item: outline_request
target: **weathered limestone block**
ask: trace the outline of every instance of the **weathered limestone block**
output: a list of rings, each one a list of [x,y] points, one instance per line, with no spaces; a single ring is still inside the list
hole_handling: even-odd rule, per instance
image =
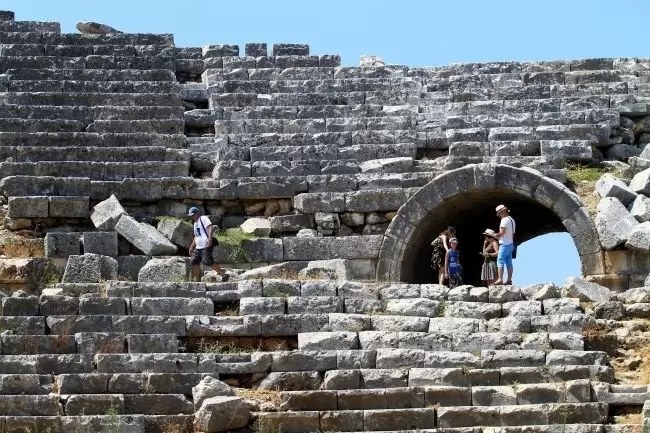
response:
[[[596,302],[600,303],[609,301],[613,295],[611,291],[607,288],[598,284],[586,281],[581,278],[569,277],[562,288],[561,294],[563,297],[576,298],[583,302]]]
[[[315,332],[313,333],[304,333],[298,334],[298,346],[299,350],[315,351],[322,350],[353,350],[358,348],[359,344],[356,332]]]
[[[118,273],[118,265],[116,260],[111,257],[94,254],[85,254],[83,255],[74,255],[69,257],[64,273],[62,282],[67,283],[98,283],[117,278]]]
[[[250,413],[248,407],[241,398],[234,396],[217,396],[205,399],[202,403],[201,407],[195,414],[194,427],[199,431],[210,433],[223,432],[248,426]]]
[[[314,226],[314,222],[312,216],[308,214],[295,214],[293,215],[289,215],[275,216],[270,218],[269,221],[271,227],[271,231],[274,233],[297,232],[303,229],[312,229]]]
[[[270,235],[271,231],[271,226],[269,220],[265,218],[249,218],[240,226],[243,232],[246,233],[252,234],[256,236],[266,237]]]
[[[640,222],[650,221],[650,198],[643,195],[637,195],[630,208],[630,213]]]
[[[49,204],[49,217],[74,218],[87,218],[89,215],[89,196],[48,196]]]
[[[265,379],[261,381],[257,389],[264,390],[280,391],[307,390],[318,390],[321,384],[321,381],[319,373],[315,371],[298,371],[296,372],[270,372]]]
[[[325,372],[322,387],[323,389],[334,390],[341,390],[358,389],[360,386],[360,372],[357,370],[333,370]]]
[[[624,182],[609,173],[605,173],[596,183],[595,188],[596,193],[602,198],[605,197],[613,197],[618,199],[626,208],[638,195],[630,189]]]
[[[621,203],[617,199],[610,197],[604,197],[598,204],[597,208],[598,212],[595,221],[596,227],[601,244],[604,248],[610,250],[626,242],[634,228],[638,223],[637,221]]]
[[[393,211],[398,209],[406,202],[407,198],[406,191],[400,188],[384,188],[386,189],[368,190],[359,191],[345,194],[345,212],[362,212],[385,211]]]
[[[9,197],[8,204],[8,211],[7,216],[10,218],[47,218],[49,215],[49,204],[47,196],[29,196],[25,197]]]
[[[650,167],[636,174],[632,179],[629,185],[629,188],[636,193],[645,195],[650,197]]]
[[[84,253],[87,254],[92,253],[107,256],[118,256],[118,240],[117,233],[113,231],[107,232],[84,232],[81,239]]]
[[[192,393],[195,410],[199,410],[201,408],[203,401],[209,398],[220,396],[234,396],[235,394],[234,390],[227,384],[211,376],[205,376],[198,384],[192,388]]]
[[[103,201],[94,206],[90,216],[93,223],[98,230],[113,230],[121,217],[127,213],[113,194],[109,199]]]
[[[647,252],[650,251],[650,221],[646,221],[638,224],[633,228],[625,245],[627,249]]]
[[[177,247],[173,244],[152,226],[145,223],[140,223],[128,215],[122,215],[115,226],[116,231],[125,238],[146,255],[174,255],[177,251]]]
[[[192,225],[188,222],[178,219],[171,219],[165,218],[160,221],[157,226],[157,230],[174,244],[185,249],[189,248],[194,238]]]
[[[293,205],[295,209],[306,214],[312,214],[318,212],[341,212],[345,211],[346,199],[344,193],[323,192],[321,193],[302,193],[293,197]]]
[[[335,259],[368,259],[377,258],[379,251],[383,236],[379,235],[371,235],[369,236],[337,237],[317,238],[283,238],[284,256],[284,260],[312,260]]]
[[[340,228],[340,222],[339,218],[338,213],[316,212],[314,217],[316,225],[326,230],[336,230]]]
[[[189,259],[185,257],[172,257],[168,258],[152,258],[141,268],[138,274],[138,282],[166,282],[181,281],[187,278],[190,270]]]
[[[50,232],[46,234],[44,242],[45,252],[45,257],[55,257],[66,258],[72,255],[79,255],[81,250],[81,246],[79,238],[79,233],[69,232]]]

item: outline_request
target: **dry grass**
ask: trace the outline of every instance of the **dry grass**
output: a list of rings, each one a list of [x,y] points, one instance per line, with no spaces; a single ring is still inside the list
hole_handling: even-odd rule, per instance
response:
[[[611,359],[611,363],[615,373],[615,377],[618,383],[639,384],[650,384],[650,320],[646,319],[636,319],[631,321],[634,325],[634,330],[629,333],[623,340],[619,339],[619,355]]]
[[[260,403],[265,402],[271,403],[274,407],[279,408],[280,404],[280,391],[264,390],[255,389],[239,388],[235,388],[235,394],[243,399],[253,400]]]
[[[43,239],[13,236],[5,240],[2,246],[2,254],[8,257],[15,258],[45,257]]]

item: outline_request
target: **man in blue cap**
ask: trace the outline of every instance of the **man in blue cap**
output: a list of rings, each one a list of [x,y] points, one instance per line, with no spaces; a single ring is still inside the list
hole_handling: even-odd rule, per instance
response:
[[[197,207],[191,207],[188,212],[188,216],[194,221],[193,228],[194,238],[189,248],[189,254],[191,258],[192,271],[195,281],[200,281],[201,275],[200,264],[211,267],[215,272],[221,276],[223,282],[228,281],[229,277],[219,265],[214,262],[213,251],[213,246],[215,241],[213,235],[213,224],[207,216],[202,215]]]

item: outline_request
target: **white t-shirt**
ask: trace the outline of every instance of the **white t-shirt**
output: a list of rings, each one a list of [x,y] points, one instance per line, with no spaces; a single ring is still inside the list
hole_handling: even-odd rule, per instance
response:
[[[208,217],[204,215],[202,215],[195,221],[193,226],[195,243],[195,247],[198,249],[202,249],[207,248],[209,240],[209,236],[207,231],[208,227],[212,225],[212,223]]]
[[[513,218],[509,216],[501,219],[499,228],[505,228],[505,234],[499,238],[499,243],[504,245],[508,245],[514,243],[513,239],[515,230],[516,230],[516,226],[515,222]]]

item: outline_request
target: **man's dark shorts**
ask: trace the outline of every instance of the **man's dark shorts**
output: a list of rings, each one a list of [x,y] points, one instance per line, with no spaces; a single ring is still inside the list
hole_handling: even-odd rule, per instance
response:
[[[213,253],[213,247],[210,247],[202,249],[195,249],[192,254],[191,263],[193,265],[198,265],[202,263],[206,266],[211,266],[215,264]]]

